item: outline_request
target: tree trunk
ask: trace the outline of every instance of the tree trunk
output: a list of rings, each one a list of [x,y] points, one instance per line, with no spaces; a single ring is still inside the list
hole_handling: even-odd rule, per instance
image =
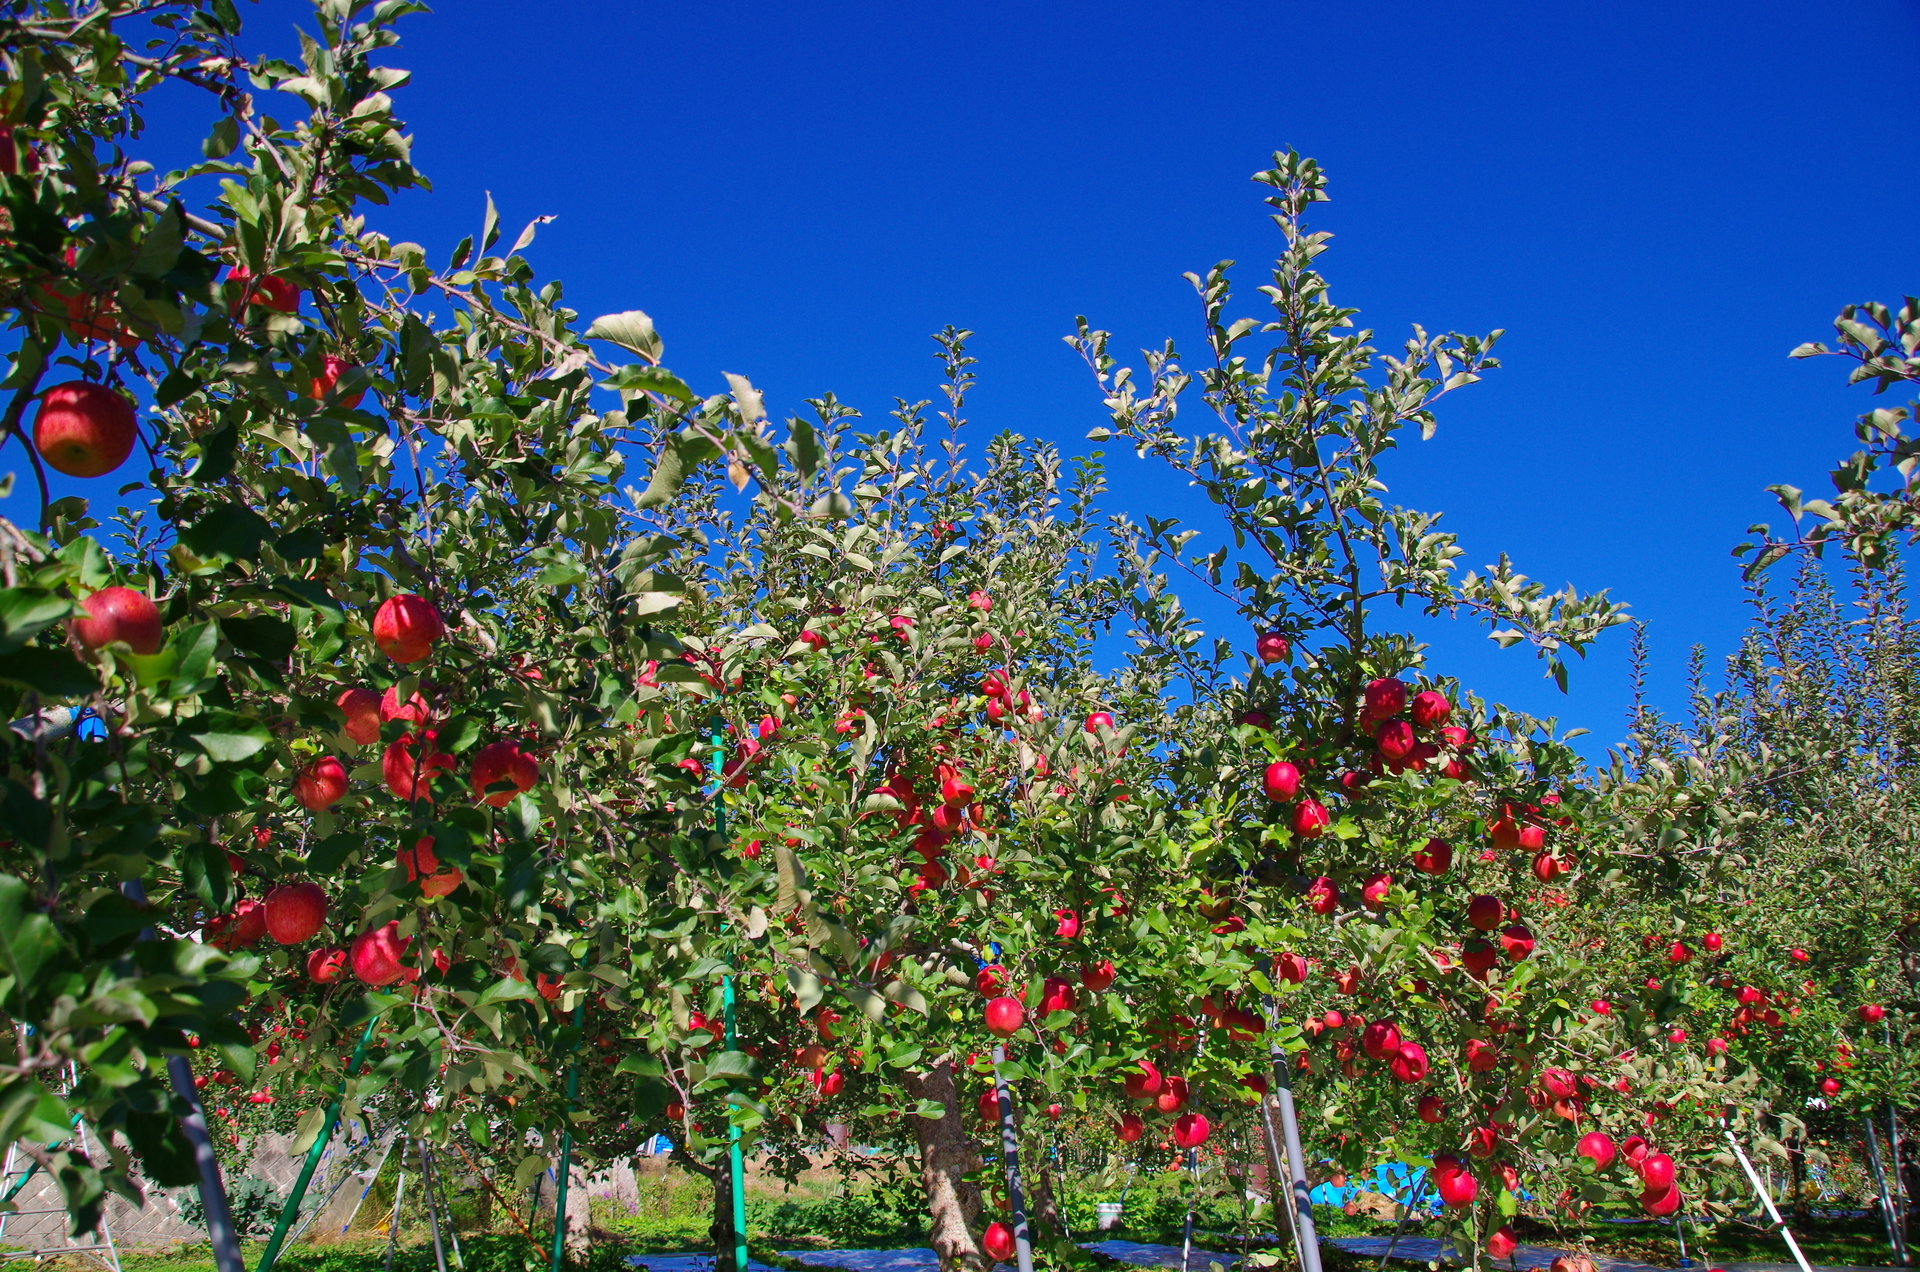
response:
[[[945,1111],[939,1120],[910,1116],[919,1151],[930,1222],[930,1243],[939,1260],[941,1272],[988,1272],[990,1264],[973,1229],[983,1209],[979,1187],[964,1177],[985,1165],[976,1145],[964,1130],[953,1066],[951,1059],[942,1061],[924,1074],[908,1074],[906,1081],[909,1097],[938,1103]]]
[[[722,1168],[714,1173],[714,1217],[710,1230],[715,1256],[715,1272],[747,1272],[736,1268],[733,1223],[731,1170]]]

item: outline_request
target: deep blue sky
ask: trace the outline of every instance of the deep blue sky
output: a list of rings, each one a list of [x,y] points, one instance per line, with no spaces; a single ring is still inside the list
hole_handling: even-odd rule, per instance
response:
[[[977,331],[976,426],[1048,437],[1075,451],[1103,416],[1088,375],[1060,339],[1083,312],[1131,351],[1170,335],[1199,352],[1197,305],[1179,274],[1235,257],[1248,314],[1278,240],[1247,177],[1287,144],[1321,159],[1334,184],[1314,223],[1338,234],[1324,271],[1389,349],[1418,321],[1430,329],[1505,330],[1503,370],[1444,404],[1439,435],[1395,461],[1393,498],[1446,512],[1476,566],[1507,550],[1535,578],[1612,590],[1652,625],[1657,698],[1677,704],[1688,645],[1728,650],[1745,620],[1731,548],[1752,520],[1779,519],[1767,483],[1822,487],[1868,400],[1836,363],[1787,360],[1797,341],[1824,338],[1841,304],[1919,290],[1920,143],[1920,9],[1910,0],[1868,0],[1833,12],[1780,2],[1403,4],[804,5],[446,1],[437,14],[408,20],[392,62],[416,73],[396,96],[436,192],[399,203],[382,220],[441,260],[494,193],[509,237],[534,214],[555,214],[530,255],[585,315],[642,307],[665,335],[667,364],[709,393],[726,370],[750,375],[779,413],[829,388],[879,421],[894,397],[936,395],[930,332],[949,321]],[[1618,738],[1627,694],[1624,632],[1576,672],[1572,697],[1560,698],[1528,658],[1462,630],[1438,637],[1437,664],[1497,696]],[[1157,470],[1113,453],[1111,509],[1160,514],[1186,503]],[[293,4],[249,8],[247,47],[291,54]]]

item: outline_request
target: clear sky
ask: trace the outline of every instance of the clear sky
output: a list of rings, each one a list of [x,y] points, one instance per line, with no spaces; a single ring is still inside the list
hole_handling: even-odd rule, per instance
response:
[[[444,0],[437,14],[407,20],[394,62],[416,72],[397,98],[437,191],[398,203],[385,224],[441,260],[494,193],[509,237],[534,214],[553,214],[530,255],[585,315],[642,307],[665,335],[667,364],[708,393],[737,371],[763,388],[776,415],[827,389],[879,421],[895,396],[935,396],[931,332],[947,322],[975,329],[981,384],[970,412],[981,432],[1008,428],[1077,449],[1103,414],[1087,373],[1060,339],[1083,312],[1129,351],[1170,336],[1199,351],[1197,306],[1180,273],[1237,258],[1247,314],[1278,241],[1247,177],[1287,144],[1320,158],[1334,182],[1315,224],[1338,235],[1323,263],[1335,291],[1392,348],[1416,321],[1432,329],[1505,330],[1502,371],[1444,404],[1439,435],[1395,461],[1393,498],[1446,513],[1476,566],[1506,550],[1533,577],[1611,590],[1651,624],[1656,698],[1677,704],[1688,646],[1726,652],[1745,621],[1732,548],[1751,521],[1780,518],[1766,484],[1822,488],[1868,401],[1837,362],[1790,362],[1793,344],[1825,337],[1841,304],[1920,291],[1920,142],[1920,4],[1872,0],[1833,9],[1767,0],[1581,5],[1502,3],[923,5]],[[1523,653],[1495,651],[1476,631],[1439,634],[1435,662],[1495,696],[1619,737],[1627,694],[1624,634],[1576,670],[1572,696],[1561,699]],[[1112,510],[1164,515],[1193,505],[1158,472],[1124,452],[1110,455]],[[248,7],[246,46],[291,54],[292,3]],[[154,141],[195,144],[163,111]]]

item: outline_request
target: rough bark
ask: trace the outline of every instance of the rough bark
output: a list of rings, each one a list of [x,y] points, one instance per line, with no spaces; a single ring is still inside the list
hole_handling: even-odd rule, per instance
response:
[[[735,1267],[732,1221],[731,1172],[727,1165],[709,1166],[700,1162],[676,1144],[672,1152],[671,1160],[708,1179],[713,1186],[714,1208],[709,1233],[715,1256],[714,1272],[746,1272]]]
[[[916,1100],[931,1100],[945,1110],[940,1120],[910,1116],[920,1155],[922,1179],[930,1221],[930,1244],[938,1256],[941,1272],[988,1272],[991,1263],[980,1246],[975,1227],[983,1208],[979,1187],[964,1177],[984,1164],[975,1144],[965,1131],[952,1061],[945,1059],[927,1072],[907,1076],[908,1095]]]

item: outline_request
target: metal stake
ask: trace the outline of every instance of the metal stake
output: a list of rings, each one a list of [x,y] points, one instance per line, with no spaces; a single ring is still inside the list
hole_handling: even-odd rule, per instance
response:
[[[1000,1069],[1006,1058],[1004,1045],[996,1045],[993,1052],[994,1078],[1001,1123],[1002,1150],[1007,1181],[1010,1211],[1014,1222],[1014,1233],[1018,1272],[1033,1272],[1032,1251],[1018,1158],[1018,1138],[1015,1126],[1012,1096]]]
[[[419,1163],[423,1190],[434,1247],[437,1272],[447,1272],[439,1218],[427,1160],[425,1143],[423,1139],[415,1139],[414,1144]]]
[[[729,1118],[729,1173],[734,1272],[748,1272],[749,1255],[745,1205],[744,1161],[741,1147],[741,1129]],[[710,742],[713,749],[713,767],[716,783],[714,798],[715,834],[724,842],[727,835],[725,807],[724,750],[720,719],[710,721]],[[730,1052],[736,1048],[736,1000],[732,975],[725,975],[722,980],[725,1045]]]
[[[281,1210],[265,1250],[254,1272],[271,1272],[281,1251],[317,1168],[338,1124],[349,1083],[360,1068],[378,1022],[376,1016],[368,1021],[338,1091],[328,1107],[322,1128],[312,1144],[287,1200]]]
[[[1774,1225],[1781,1234],[1801,1272],[1813,1272],[1811,1266],[1788,1228],[1750,1161],[1723,1118],[1723,1132],[1743,1170],[1762,1202]]]
[[[558,1173],[556,1177],[556,1212],[550,1261],[550,1272],[561,1272],[564,1258],[566,1230],[566,1215],[569,1185],[572,1142],[570,1127],[571,1114],[578,1097],[579,1077],[577,1066],[569,1063],[566,1084],[565,1123],[562,1131]],[[585,997],[573,1012],[573,1025],[577,1030],[581,1023]]]
[[[1318,1244],[1290,1080],[1291,1063],[1286,1053],[1275,1043],[1270,1043],[1270,1057],[1292,1185],[1294,1212],[1297,1216],[1296,1239],[1301,1272],[1322,1272]],[[1278,1024],[1273,998],[1268,996],[1265,1001],[1270,1026]],[[1277,968],[1271,973],[1277,977]]]
[[[1868,1148],[1869,1162],[1876,1187],[1885,1230],[1897,1266],[1908,1266],[1908,1257],[1898,1224],[1871,1116],[1863,1117],[1863,1128]]]
[[[389,1231],[389,1242],[386,1254],[385,1272],[392,1272],[393,1260],[398,1236],[402,1201],[404,1194],[405,1149],[404,1141],[396,1162],[396,1193]]]
[[[1197,1149],[1190,1147],[1187,1151],[1189,1178],[1189,1187],[1183,1229],[1182,1257],[1181,1268],[1182,1272],[1188,1272],[1192,1245],[1194,1210],[1194,1198],[1198,1183]]]

